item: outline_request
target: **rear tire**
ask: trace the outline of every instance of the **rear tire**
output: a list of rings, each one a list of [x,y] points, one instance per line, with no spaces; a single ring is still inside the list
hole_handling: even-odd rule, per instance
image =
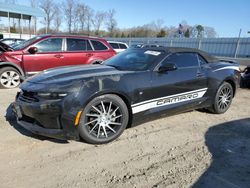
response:
[[[207,109],[211,112],[217,114],[221,114],[226,112],[229,108],[232,102],[233,96],[233,90],[232,85],[227,82],[224,82],[218,89],[216,95],[214,99],[213,105],[209,108]]]
[[[82,113],[79,126],[79,133],[82,139],[88,143],[95,144],[102,144],[110,142],[114,140],[121,135],[125,128],[127,127],[129,116],[128,110],[126,105],[122,99],[116,95],[111,94],[107,94],[95,98],[89,102]]]
[[[19,86],[21,82],[20,74],[15,68],[9,67],[5,67],[1,69],[0,70],[0,88],[8,89],[15,88]]]

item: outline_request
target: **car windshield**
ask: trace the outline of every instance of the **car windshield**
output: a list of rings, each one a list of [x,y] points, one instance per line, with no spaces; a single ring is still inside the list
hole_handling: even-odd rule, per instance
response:
[[[17,45],[12,48],[15,50],[20,50],[24,48],[25,48],[31,44],[35,41],[41,38],[43,36],[38,36],[34,37],[28,40],[24,41]]]
[[[164,51],[160,51],[141,49],[129,49],[115,56],[110,59],[106,60],[103,64],[105,65],[114,67],[120,70],[131,70],[138,71],[147,70],[151,67],[153,63],[157,61],[163,57]]]

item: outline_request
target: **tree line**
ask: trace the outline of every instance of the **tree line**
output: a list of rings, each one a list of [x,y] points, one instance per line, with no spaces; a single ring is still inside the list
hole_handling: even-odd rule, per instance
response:
[[[96,11],[89,6],[82,2],[79,2],[75,0],[64,0],[61,4],[56,3],[52,0],[45,0],[39,1],[35,0],[31,0],[31,6],[40,8],[44,11],[46,16],[42,22],[42,24],[45,26],[38,31],[40,33],[48,32],[46,33],[58,33],[63,32],[76,34],[97,35],[95,36],[104,35],[114,36],[117,28],[117,22],[115,18],[116,10],[112,9],[105,11]],[[63,22],[66,26],[66,31],[61,30]],[[105,30],[102,29],[105,28]]]
[[[143,25],[125,29],[119,28],[116,18],[116,11],[112,9],[105,11],[101,11],[95,10],[88,5],[82,2],[75,0],[64,0],[60,3],[54,0],[30,0],[30,6],[36,8],[38,7],[42,9],[46,15],[41,22],[43,27],[38,30],[37,34],[52,33],[59,33],[80,34],[96,36],[107,37],[118,37],[122,38],[133,37],[175,37],[198,38],[203,38],[205,37],[210,38],[217,37],[217,33],[213,27],[205,26],[201,24],[189,25],[186,20],[181,22],[176,26],[166,26],[163,19],[159,19]],[[37,20],[35,19],[32,27],[37,28]],[[17,3],[17,0],[4,0],[13,3]]]

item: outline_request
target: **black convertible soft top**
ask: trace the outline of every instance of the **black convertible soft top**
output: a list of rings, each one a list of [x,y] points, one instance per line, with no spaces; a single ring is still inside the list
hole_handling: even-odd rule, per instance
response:
[[[171,53],[186,52],[192,52],[200,54],[201,56],[205,58],[208,63],[212,63],[220,61],[219,59],[203,51],[197,49],[191,48],[174,47],[146,47],[146,49],[158,51],[163,51],[167,53]]]

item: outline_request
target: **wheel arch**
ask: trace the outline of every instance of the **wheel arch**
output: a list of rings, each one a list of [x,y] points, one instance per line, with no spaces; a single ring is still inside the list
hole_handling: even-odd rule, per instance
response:
[[[21,67],[15,64],[16,63],[8,62],[0,62],[0,69],[3,68],[7,67],[11,67],[15,69],[20,73],[22,81],[23,79],[24,81],[25,74]]]
[[[129,96],[128,97],[125,93],[118,91],[111,90],[107,90],[105,91],[101,91],[91,96],[84,106],[85,106],[92,100],[96,97],[108,94],[111,94],[119,96],[124,102],[126,104],[129,114],[129,119],[128,124],[126,128],[130,128],[132,124],[133,117],[132,108],[130,104],[131,104],[131,100]]]
[[[236,85],[235,81],[231,80],[233,79],[227,78],[229,79],[225,79],[224,82],[226,82],[230,84],[232,86],[233,90],[233,98],[235,96],[236,92]]]
[[[95,59],[94,59],[90,61],[90,64],[99,64],[104,61],[105,60],[103,60],[99,58]]]
[[[128,109],[129,115],[129,119],[128,123],[127,128],[130,128],[132,124],[133,117],[132,108],[130,104],[130,102],[131,100],[127,97],[124,95],[120,93],[112,93],[110,94],[118,95],[125,103]]]

